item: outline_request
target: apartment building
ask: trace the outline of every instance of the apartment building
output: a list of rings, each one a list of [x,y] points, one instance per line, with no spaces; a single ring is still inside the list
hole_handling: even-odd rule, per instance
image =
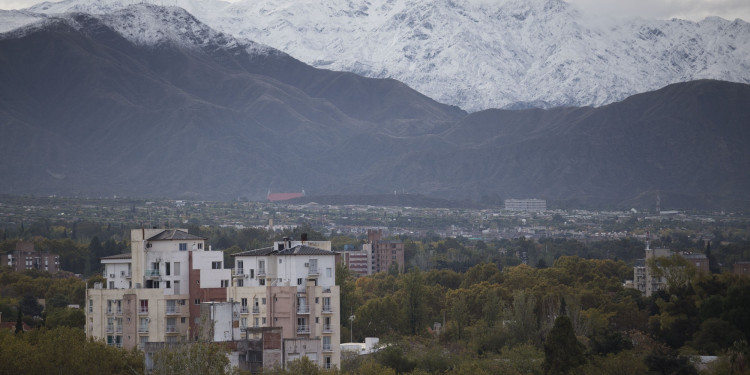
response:
[[[372,259],[371,264],[371,269],[372,273],[387,272],[394,263],[398,266],[399,273],[403,273],[404,269],[404,245],[402,241],[396,240],[382,240],[382,230],[368,230],[368,241],[371,246]]]
[[[92,289],[87,289],[86,332],[88,336],[104,340],[110,345],[127,348],[143,348],[146,342],[174,342],[195,339],[200,315],[200,303],[210,301],[226,301],[226,291],[231,279],[231,270],[223,268],[223,252],[206,249],[204,238],[189,234],[185,229],[136,229],[131,231],[131,253],[112,256],[103,258],[105,283],[97,285]]]
[[[10,267],[17,272],[34,269],[51,273],[57,273],[60,269],[60,260],[59,255],[36,250],[33,243],[20,241],[16,245],[15,251],[6,255],[2,255],[1,264]]]
[[[657,291],[667,288],[666,278],[655,275],[653,270],[649,265],[649,260],[664,257],[670,257],[675,254],[668,249],[661,248],[651,249],[649,242],[646,242],[645,259],[636,259],[634,267],[634,278],[632,287],[639,290],[646,296],[650,296]],[[708,258],[703,254],[677,254],[684,258],[689,262],[695,265],[698,271],[708,273],[709,269]]]
[[[504,202],[505,210],[516,211],[538,212],[542,212],[547,210],[546,204],[546,200],[540,199],[506,199]]]
[[[145,351],[147,369],[156,350],[178,342],[198,340],[204,333],[208,321],[211,341],[225,343],[233,347],[232,364],[257,366],[258,362],[249,359],[258,353],[246,348],[257,348],[258,332],[265,332],[267,341],[278,333],[280,340],[273,350],[283,353],[277,361],[271,352],[265,354],[264,366],[271,367],[305,356],[327,368],[340,365],[339,290],[335,283],[336,254],[331,251],[330,241],[294,241],[287,239],[275,243],[272,247],[235,254],[235,268],[224,268],[223,252],[206,249],[206,239],[190,234],[184,229],[139,229],[131,231],[131,253],[102,258],[105,282],[87,290],[86,331],[88,336],[103,340],[110,345],[126,348],[139,348]]]
[[[283,359],[285,363],[304,356],[326,368],[340,365],[340,327],[339,288],[335,283],[336,254],[330,250],[330,241],[308,241],[303,237],[302,241],[283,240],[270,247],[234,254],[235,262],[232,277],[234,281],[228,291],[229,300],[239,304],[240,327],[245,329],[245,338],[249,330],[269,327],[281,327]]]

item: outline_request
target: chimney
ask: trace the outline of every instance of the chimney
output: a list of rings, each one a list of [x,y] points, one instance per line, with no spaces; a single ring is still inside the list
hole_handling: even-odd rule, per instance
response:
[[[301,236],[301,241],[304,243],[308,241],[308,234],[306,233],[302,233]]]

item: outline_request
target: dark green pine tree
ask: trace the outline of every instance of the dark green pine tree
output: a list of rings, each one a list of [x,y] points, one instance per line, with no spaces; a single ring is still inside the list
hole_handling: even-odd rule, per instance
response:
[[[709,269],[712,274],[717,274],[721,272],[720,267],[716,259],[711,253],[711,243],[710,241],[706,241],[706,247],[705,254],[708,260],[709,264]]]
[[[18,334],[23,332],[23,327],[22,316],[23,316],[21,303],[19,304],[17,312],[17,320],[16,324],[15,333]]]
[[[554,325],[545,341],[544,346],[545,359],[543,365],[544,372],[548,375],[559,375],[568,374],[572,369],[585,364],[584,347],[576,338],[572,324],[570,320],[567,316],[560,316],[555,321]]]

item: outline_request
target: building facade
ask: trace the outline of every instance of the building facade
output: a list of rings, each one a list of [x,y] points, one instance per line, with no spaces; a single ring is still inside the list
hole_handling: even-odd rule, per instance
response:
[[[265,333],[267,342],[278,332],[278,362],[270,351],[261,366],[282,365],[303,355],[325,367],[340,366],[339,289],[335,284],[336,254],[330,250],[330,241],[278,241],[272,247],[235,254],[235,268],[226,268],[223,262],[223,252],[206,249],[206,239],[189,234],[186,230],[139,229],[131,231],[131,253],[102,258],[106,282],[87,290],[86,331],[88,336],[103,340],[109,345],[127,348],[138,348],[145,351],[147,369],[155,350],[180,342],[193,341],[202,338],[232,346],[232,364],[248,368],[258,365],[249,348],[257,348],[258,332]],[[205,335],[207,324],[210,334]]]
[[[645,258],[636,260],[634,267],[634,277],[632,287],[639,290],[647,297],[660,290],[666,289],[667,283],[665,278],[655,274],[653,269],[649,265],[651,259],[660,258],[666,258],[675,255],[681,256],[696,267],[698,271],[708,273],[709,269],[708,258],[702,254],[676,254],[668,249],[661,248],[651,249],[649,242],[646,242]]]
[[[143,348],[146,342],[175,342],[195,339],[200,315],[200,303],[208,301],[225,301],[227,288],[231,279],[231,270],[223,268],[223,252],[206,249],[205,238],[192,235],[183,229],[164,230],[160,229],[136,229],[131,231],[131,253],[112,256],[103,258],[105,283],[87,290],[86,323],[86,332],[88,336],[103,340],[110,345],[127,348]]]
[[[60,269],[60,260],[59,255],[35,250],[34,243],[20,241],[16,243],[16,248],[14,252],[2,256],[1,264],[10,267],[17,272],[34,269],[51,273],[57,273]]]
[[[505,208],[506,210],[515,211],[523,211],[538,212],[542,212],[547,210],[546,204],[546,200],[540,199],[506,199],[504,202]]]
[[[340,327],[339,288],[335,283],[336,254],[330,251],[330,241],[298,241],[285,240],[276,243],[271,247],[238,253],[234,255],[233,283],[228,292],[229,300],[240,304],[240,319],[239,326],[248,329],[256,329],[268,327],[281,327],[282,350],[284,363],[305,356],[327,369],[340,364]]]

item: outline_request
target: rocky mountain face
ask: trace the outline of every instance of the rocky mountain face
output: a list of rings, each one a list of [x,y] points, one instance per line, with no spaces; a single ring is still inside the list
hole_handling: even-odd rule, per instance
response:
[[[750,85],[706,80],[673,85],[601,107],[479,111],[471,114],[437,102],[394,80],[370,78],[311,67],[277,50],[213,30],[182,9],[139,4],[104,15],[74,13],[48,18],[0,36],[0,175],[1,193],[106,196],[114,195],[200,199],[264,198],[267,191],[299,191],[302,187],[310,194],[373,194],[397,191],[458,200],[494,203],[506,198],[544,198],[552,201],[612,207],[642,207],[652,205],[659,193],[663,207],[750,208],[750,105]]]
[[[279,49],[312,66],[355,73],[373,78],[393,78],[440,102],[458,106],[471,112],[492,108],[514,108],[572,106],[599,106],[674,83],[706,78],[750,84],[750,24],[744,21],[709,18],[702,21],[630,19],[593,19],[562,0],[373,0],[363,1],[341,0],[304,1],[258,0],[229,3],[218,0],[166,0],[157,3],[182,7],[211,27],[236,37],[252,40]],[[57,3],[42,3],[14,16],[13,22],[0,22],[7,29],[30,17],[73,11],[104,14],[144,0],[67,0]]]

